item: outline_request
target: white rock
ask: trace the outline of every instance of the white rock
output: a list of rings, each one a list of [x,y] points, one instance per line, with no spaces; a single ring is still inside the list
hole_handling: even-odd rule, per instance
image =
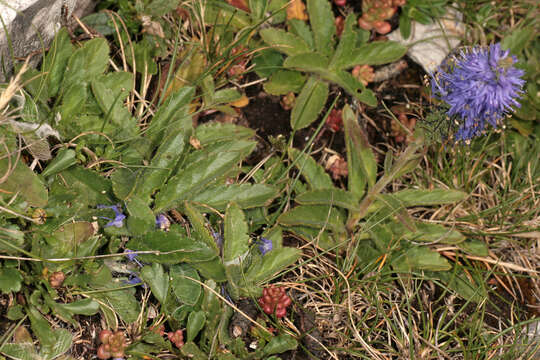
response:
[[[411,36],[407,39],[403,39],[399,29],[396,30],[388,35],[389,39],[406,45],[410,45],[414,43],[410,48],[407,54],[410,58],[423,67],[426,72],[430,73],[437,69],[447,55],[460,44],[460,39],[464,36],[465,30],[465,26],[462,21],[463,15],[453,8],[448,8],[447,12],[443,18],[439,19],[428,25],[424,25],[413,21],[411,25]]]

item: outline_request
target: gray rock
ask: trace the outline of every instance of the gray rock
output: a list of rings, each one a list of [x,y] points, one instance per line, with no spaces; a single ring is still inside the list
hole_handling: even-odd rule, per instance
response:
[[[91,12],[97,2],[96,0],[0,0],[0,81],[5,81],[12,73],[13,57],[23,59],[33,53],[31,64],[36,65],[40,61],[43,49],[48,47],[55,34],[61,26],[67,26],[72,14],[82,17]]]

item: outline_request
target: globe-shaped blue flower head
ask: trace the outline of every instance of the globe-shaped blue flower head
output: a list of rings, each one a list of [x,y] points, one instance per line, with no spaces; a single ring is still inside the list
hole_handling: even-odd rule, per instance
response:
[[[518,99],[522,92],[522,87],[525,81],[520,78],[525,74],[523,70],[518,69],[513,66],[518,59],[514,56],[509,56],[509,51],[501,49],[500,42],[486,47],[475,47],[461,52],[445,61],[431,77],[432,94],[436,98],[446,102],[449,108],[447,115],[456,120],[457,129],[454,136],[456,142],[463,141],[467,142],[483,133],[488,123],[495,128],[502,123],[504,116],[512,111],[513,106],[520,107]]]

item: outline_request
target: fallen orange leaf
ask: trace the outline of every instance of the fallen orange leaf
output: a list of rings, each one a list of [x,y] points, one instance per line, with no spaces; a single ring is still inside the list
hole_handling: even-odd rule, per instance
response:
[[[244,107],[248,105],[249,104],[249,100],[246,95],[241,95],[243,96],[239,99],[230,103],[231,106],[238,108]]]
[[[305,11],[306,8],[302,0],[291,0],[287,8],[287,19],[289,20],[294,19],[298,19],[303,21],[307,21],[308,17]]]

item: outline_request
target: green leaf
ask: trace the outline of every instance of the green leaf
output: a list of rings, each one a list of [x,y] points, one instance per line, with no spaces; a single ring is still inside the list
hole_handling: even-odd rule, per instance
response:
[[[312,32],[306,22],[298,19],[291,19],[287,21],[288,27],[290,32],[302,38],[308,45],[311,50],[315,50],[315,46]]]
[[[131,197],[135,192],[137,188],[137,179],[140,175],[141,169],[133,170],[130,168],[118,167],[111,176],[112,185],[113,191],[115,195],[118,199],[125,200]],[[141,193],[141,197],[146,194],[142,191],[138,191],[136,192]]]
[[[195,163],[191,163],[172,178],[169,181],[156,196],[154,213],[159,213],[171,208],[184,200],[190,200],[199,192],[216,180],[216,178],[226,175],[241,159],[252,151],[255,145],[255,142],[246,142],[244,147],[240,151],[232,152],[226,152],[216,156],[207,157]]]
[[[457,271],[448,272],[426,273],[427,276],[430,276],[436,279],[438,278],[451,289],[465,299],[477,303],[484,301],[488,296],[487,292],[484,286],[481,285],[485,280],[471,274],[476,282],[476,284],[467,277],[465,271],[461,269],[461,265],[457,265]]]
[[[186,357],[190,359],[197,360],[206,360],[209,358],[208,355],[201,350],[199,348],[194,342],[186,342],[181,348],[180,350],[182,354]]]
[[[294,107],[291,113],[291,126],[294,131],[307,127],[315,121],[325,105],[328,95],[328,85],[312,76],[307,81],[297,99]]]
[[[58,173],[68,168],[77,163],[76,154],[74,150],[66,148],[62,148],[64,149],[59,150],[55,157],[47,166],[42,172],[42,176],[45,177],[53,175]]]
[[[54,339],[54,345],[41,346],[40,354],[41,358],[46,359],[54,359],[67,352],[70,348],[72,344],[72,334],[66,329],[59,328],[49,333],[49,336]]]
[[[439,224],[420,222],[415,223],[416,231],[413,231],[404,229],[399,231],[399,232],[405,239],[416,242],[438,243],[447,244],[457,244],[465,240],[465,236],[456,230],[444,226]]]
[[[300,205],[282,214],[278,218],[278,223],[284,226],[303,226],[321,229],[325,228],[337,233],[345,232],[343,216],[333,207],[318,205]]]
[[[74,48],[71,42],[69,34],[65,28],[61,28],[58,32],[53,41],[46,56],[44,57],[43,62],[42,71],[47,73],[46,77],[48,85],[48,93],[49,97],[55,97],[58,93],[68,61],[74,50]]]
[[[136,236],[144,234],[154,229],[156,225],[154,215],[149,207],[144,200],[142,200],[137,197],[133,197],[125,201],[127,212],[128,212],[127,225],[128,229],[132,235],[136,235]]]
[[[267,29],[262,29],[259,33],[264,42],[265,42],[269,45],[274,49],[283,53],[290,56],[308,52],[311,50],[305,41],[299,37],[293,34],[280,29],[272,28],[265,28]]]
[[[99,310],[99,303],[89,298],[75,301],[66,304],[56,303],[56,305],[62,308],[72,314],[75,315],[75,314],[89,316],[95,315]]]
[[[313,72],[319,74],[325,74],[329,73],[328,66],[329,62],[327,58],[319,53],[310,52],[308,53],[303,53],[288,57],[284,62],[283,65],[285,68],[289,68],[307,72]]]
[[[132,79],[126,80],[124,76],[112,76],[116,74],[133,76],[128,73],[113,73],[103,76],[99,76],[91,82],[92,91],[102,111],[105,115],[102,127],[119,139],[126,139],[136,134],[137,130],[136,121],[128,110],[124,105],[124,100],[127,95],[125,88],[118,88],[110,84],[116,81],[119,84],[130,85],[129,90],[131,89]],[[105,127],[106,124],[110,126]]]
[[[226,89],[222,89],[215,92],[213,96],[213,101],[211,105],[214,105],[230,103],[239,99],[242,97],[242,94],[237,90],[233,88],[228,88]]]
[[[272,338],[267,345],[263,349],[263,353],[266,355],[279,354],[287,351],[297,349],[298,343],[296,339],[290,335],[286,334],[281,334]]]
[[[280,69],[283,62],[283,55],[277,51],[272,49],[266,49],[259,51],[252,61],[254,65],[253,69],[260,78],[270,77],[274,72]]]
[[[333,13],[329,1],[323,0],[307,0],[307,8],[310,22],[314,35],[314,39],[316,50],[327,56],[333,52],[334,47],[333,42],[333,38],[336,32]]]
[[[216,257],[215,251],[204,243],[191,238],[175,233],[172,230],[168,232],[158,231],[154,231],[146,234],[141,237],[131,239],[128,243],[128,248],[140,251],[158,251],[162,253],[158,255],[148,254],[139,254],[141,261],[150,263],[155,262],[163,264],[174,264],[182,262],[186,262],[190,263],[194,262],[209,261]]]
[[[458,244],[459,248],[463,251],[469,254],[476,256],[480,256],[485,257],[489,256],[489,248],[487,244],[483,241],[478,239],[466,239],[466,240]]]
[[[434,189],[430,190],[426,189],[408,189],[384,195],[391,196],[401,202],[404,207],[421,206],[428,206],[450,204],[466,199],[469,195],[466,193],[461,191],[449,189]]]
[[[327,205],[336,206],[352,210],[358,210],[359,198],[354,193],[341,189],[333,188],[331,189],[317,189],[302,193],[295,198],[295,201],[303,205]]]
[[[343,31],[340,37],[340,41],[332,58],[330,64],[330,69],[339,69],[339,65],[343,58],[349,56],[353,51],[356,45],[356,41],[357,37],[354,27],[356,23],[356,17],[354,13],[350,13],[345,19]]]
[[[380,65],[396,61],[405,55],[408,49],[407,47],[397,42],[391,41],[375,41],[364,45],[354,50],[347,56],[345,56],[335,63],[335,68],[346,69],[359,65]]]
[[[0,291],[5,294],[12,292],[18,292],[21,290],[21,286],[23,279],[22,275],[20,273],[17,269],[13,268],[0,267]]]
[[[164,272],[162,264],[154,263],[150,266],[144,266],[141,270],[140,274],[142,280],[146,282],[150,287],[152,293],[155,297],[161,304],[165,304],[168,292],[169,286],[169,280],[168,275]]]
[[[234,202],[238,204],[240,208],[245,209],[268,205],[278,194],[279,190],[277,188],[270,185],[260,184],[233,184],[231,185],[219,185],[208,189],[200,193],[193,197],[192,201],[201,204],[207,205],[219,211],[223,211],[229,202]]]
[[[289,157],[309,185],[311,190],[322,189],[329,189],[334,188],[333,182],[322,166],[317,163],[312,157],[292,147],[288,149]]]
[[[128,324],[136,321],[140,313],[140,305],[134,296],[135,291],[133,288],[120,290],[119,287],[124,286],[124,284],[117,282],[110,282],[100,289],[96,289],[101,291],[92,293],[90,296],[100,303],[101,310],[105,313],[106,311],[110,312],[111,310],[119,316],[121,320]]]
[[[200,284],[190,279],[194,279],[200,281],[199,273],[194,268],[187,264],[181,264],[170,267],[171,286],[175,295],[176,295],[177,299],[183,303],[190,305],[195,305],[198,301],[202,290]]]
[[[274,275],[279,272],[284,270],[289,266],[295,263],[301,257],[301,250],[290,247],[282,247],[280,248],[274,249],[263,256],[262,261],[259,266],[253,266],[248,269],[245,275],[247,281],[259,284],[266,282]]]
[[[374,155],[370,147],[366,136],[362,130],[352,109],[348,105],[343,108],[343,123],[344,123],[348,171],[348,190],[353,193],[359,198],[363,196],[367,182],[369,188],[373,187],[376,179],[377,165]]]
[[[268,82],[263,83],[264,91],[272,95],[284,95],[290,92],[298,93],[302,88],[307,78],[299,72],[286,70],[280,70],[272,74]]]
[[[108,65],[109,55],[109,47],[106,39],[102,38],[95,38],[84,43],[84,45],[73,53],[69,59],[65,72],[62,87],[67,90],[71,85],[86,82],[90,82],[105,71]]]
[[[191,203],[186,201],[184,204],[184,210],[189,219],[190,223],[199,239],[200,239],[209,247],[215,251],[215,255],[218,256],[220,253],[220,251],[213,236],[206,225],[207,224],[205,219],[202,215]]]
[[[411,34],[411,24],[412,26],[411,18],[404,12],[402,12],[399,19],[399,27],[401,35],[403,39],[408,39]]]
[[[508,34],[510,35],[505,36],[501,42],[502,49],[506,50],[510,50],[510,54],[516,55],[520,54],[526,47],[533,38],[535,32],[529,28],[525,27],[520,29],[514,29]]]
[[[195,130],[194,136],[200,143],[203,148],[204,148],[213,143],[220,142],[230,141],[247,140],[255,136],[255,131],[246,127],[228,123],[206,123],[198,126]]]
[[[202,311],[194,311],[189,314],[187,323],[186,328],[187,338],[187,342],[193,341],[200,331],[204,328],[206,320],[206,314]]]
[[[211,279],[217,282],[223,282],[227,280],[225,268],[222,263],[220,258],[217,257],[209,261],[198,262],[191,264],[203,277],[207,279]]]
[[[445,271],[451,269],[451,266],[448,261],[437,252],[433,251],[426,247],[422,246],[416,246],[409,248],[404,254],[393,259],[391,263],[395,271],[400,272],[408,273],[413,270]]]
[[[164,134],[170,133],[171,131],[183,133],[187,138],[191,135],[192,127],[192,120],[189,114],[189,105],[195,92],[195,88],[190,86],[185,86],[168,96],[166,100],[160,105],[149,126],[146,131],[146,135],[153,145],[161,144]]]
[[[10,174],[5,181],[0,184],[0,189],[6,194],[19,197],[25,200],[30,206],[41,207],[46,207],[48,200],[48,196],[47,189],[37,175],[25,164],[19,159],[19,161],[15,162],[15,156],[10,159],[3,157],[0,161],[0,174]]]
[[[142,199],[149,200],[151,195],[166,182],[167,178],[171,175],[175,167],[184,151],[185,145],[184,134],[180,132],[173,132],[167,135],[159,147],[148,168],[145,169],[137,188],[137,192],[141,197]]]
[[[245,221],[244,213],[242,211],[235,203],[232,203],[228,206],[224,221],[224,234],[223,257],[224,264],[230,263],[239,264],[249,249],[249,243],[250,239],[248,233],[248,227]]]
[[[58,109],[58,111],[62,120],[59,124],[63,125],[61,129],[65,129],[64,132],[68,134],[72,134],[72,131],[64,128],[71,127],[75,121],[75,116],[81,113],[83,110],[88,97],[88,84],[84,82],[73,84],[65,89],[64,95],[62,98],[62,102]],[[84,129],[88,131],[92,129]]]
[[[58,256],[64,256],[70,254],[77,256],[78,247],[93,236],[95,232],[93,225],[89,222],[80,221],[78,222],[66,223],[52,233],[52,236],[47,238],[47,241],[54,251]]]

